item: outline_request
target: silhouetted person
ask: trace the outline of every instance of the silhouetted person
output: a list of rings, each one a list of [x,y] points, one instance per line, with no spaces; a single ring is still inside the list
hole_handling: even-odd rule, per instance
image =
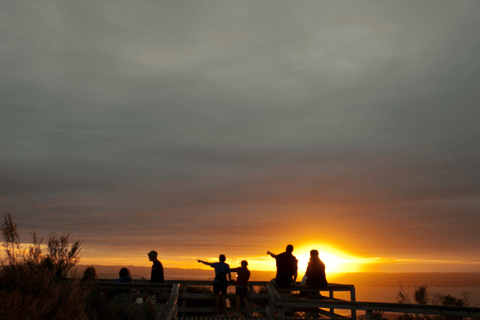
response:
[[[161,263],[157,258],[158,254],[157,252],[152,250],[148,254],[149,260],[153,262],[151,273],[151,278],[150,282],[153,283],[164,283],[164,272],[163,267]],[[159,290],[155,292],[155,296],[157,301],[158,302],[161,297],[161,293]]]
[[[206,262],[202,260],[198,260],[198,262],[203,264],[208,265],[215,269],[215,278],[213,282],[214,286],[215,302],[215,307],[217,315],[219,313],[220,301],[220,295],[222,297],[223,307],[223,313],[226,314],[226,296],[228,284],[228,281],[231,281],[231,276],[230,269],[229,265],[225,263],[226,259],[225,255],[221,254],[219,257],[219,262],[212,263]],[[226,279],[228,275],[229,280]]]
[[[319,252],[316,250],[310,250],[310,257],[305,274],[306,279],[305,283],[310,286],[317,287],[325,287],[329,285],[326,279],[325,264],[320,260],[319,256]]]
[[[82,280],[87,281],[92,281],[97,279],[98,277],[95,268],[91,266],[91,267],[86,268],[83,275]]]
[[[98,276],[94,267],[89,267],[85,269],[81,282],[83,288],[88,291],[85,302],[85,311],[87,315],[88,319],[103,319],[107,318],[107,305],[106,298],[109,290],[99,290],[97,284],[97,280]]]
[[[248,289],[248,281],[250,277],[250,272],[247,267],[248,262],[244,260],[241,263],[241,267],[231,269],[231,272],[237,272],[236,287],[235,295],[236,297],[236,312],[235,317],[240,317],[240,300],[242,299],[247,308],[248,312],[248,317],[252,317],[249,303],[247,299]]]
[[[298,261],[295,256],[292,255],[293,250],[293,246],[289,244],[286,248],[286,252],[276,255],[269,251],[267,253],[276,259],[276,265],[277,271],[275,279],[271,279],[271,283],[280,287],[286,287],[290,285],[295,285],[296,280],[298,273]]]
[[[130,276],[130,271],[126,268],[121,268],[119,272],[119,278],[115,280],[115,282],[120,283],[131,283],[134,281],[133,280]],[[118,295],[126,293],[128,294],[132,291],[129,289],[110,289],[108,293],[108,300],[110,300],[114,297]]]
[[[130,271],[126,268],[122,268],[119,272],[119,278],[115,280],[117,281],[115,282],[122,283],[132,283],[133,281],[133,280],[130,275]]]
[[[163,267],[161,263],[157,258],[158,254],[157,252],[152,250],[148,254],[149,260],[153,262],[151,273],[151,278],[150,282],[153,283],[164,283],[164,274]]]

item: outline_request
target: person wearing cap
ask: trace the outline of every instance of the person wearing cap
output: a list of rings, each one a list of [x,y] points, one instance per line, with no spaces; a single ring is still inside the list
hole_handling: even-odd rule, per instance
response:
[[[161,263],[157,258],[158,254],[157,252],[152,250],[148,254],[149,260],[153,262],[151,273],[151,278],[150,282],[153,283],[164,283],[164,274],[163,267]],[[155,297],[158,303],[161,298],[162,294],[160,290],[159,290],[155,292]]]
[[[247,267],[248,263],[245,259],[241,263],[241,267],[233,268],[229,271],[237,273],[236,286],[235,297],[236,295],[236,313],[234,317],[240,317],[240,303],[242,299],[248,311],[248,317],[252,316],[250,307],[249,303],[247,299],[248,289],[248,281],[250,277],[250,272]]]
[[[164,283],[164,274],[163,267],[161,263],[157,258],[158,254],[157,252],[152,250],[148,254],[149,260],[153,262],[151,274],[151,278],[150,282],[153,283]]]

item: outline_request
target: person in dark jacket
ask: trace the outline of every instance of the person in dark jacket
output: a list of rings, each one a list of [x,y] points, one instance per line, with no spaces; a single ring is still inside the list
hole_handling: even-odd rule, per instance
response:
[[[162,263],[157,259],[158,255],[158,253],[157,252],[152,250],[148,254],[149,260],[153,263],[151,273],[151,278],[150,282],[153,283],[164,283],[164,272]],[[157,302],[160,300],[161,296],[162,296],[161,291],[157,291],[156,290],[155,295]]]
[[[318,250],[310,250],[310,257],[305,274],[306,279],[305,283],[310,286],[317,287],[325,287],[329,285],[326,279],[325,264],[320,259]]]
[[[150,282],[153,283],[164,283],[164,273],[162,263],[157,259],[158,255],[158,253],[157,252],[152,250],[148,254],[149,259],[152,263],[153,262],[151,274],[151,278]]]
[[[116,280],[117,283],[132,283],[133,281],[133,280],[130,275],[130,271],[126,268],[121,268],[121,270],[119,272],[119,278],[117,279]]]
[[[301,286],[322,287],[327,287],[328,283],[326,279],[325,264],[320,259],[318,250],[310,250],[310,259],[308,263],[306,271],[301,283]],[[313,293],[311,292],[305,292],[299,291],[303,295],[307,295],[311,298],[315,297],[318,298],[324,297],[318,292]]]
[[[119,274],[119,278],[114,281],[117,283],[133,283],[133,280],[130,275],[130,271],[126,268],[125,267],[120,269]],[[129,294],[131,293],[131,289],[110,289],[108,292],[108,297],[107,301],[112,299],[116,296],[123,294]]]
[[[277,255],[269,251],[266,252],[273,258],[275,258],[276,262],[277,271],[275,279],[271,279],[271,283],[280,287],[287,287],[291,285],[295,285],[298,273],[298,261],[295,256],[292,255],[293,249],[293,245],[289,244],[286,248],[286,251],[282,253]]]

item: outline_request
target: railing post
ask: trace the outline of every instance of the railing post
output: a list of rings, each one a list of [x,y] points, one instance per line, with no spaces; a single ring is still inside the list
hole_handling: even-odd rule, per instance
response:
[[[355,288],[354,286],[351,286],[350,290],[351,296],[351,301],[356,301]],[[356,320],[356,311],[357,310],[353,309],[351,311],[351,316],[352,320]]]
[[[366,310],[366,320],[373,320],[373,311],[371,310]]]
[[[334,294],[333,290],[329,290],[329,297],[333,299],[334,298]],[[332,308],[330,308],[330,312],[333,313],[334,313],[334,309]],[[354,318],[353,320],[355,320]]]
[[[182,306],[182,310],[185,310],[186,304],[186,300],[185,296],[187,289],[187,285],[185,284],[183,284],[182,294],[183,296]],[[186,313],[184,312],[182,312],[182,314],[184,317]]]
[[[278,310],[277,308],[279,315],[279,320],[285,320],[285,309],[283,305],[278,306]]]

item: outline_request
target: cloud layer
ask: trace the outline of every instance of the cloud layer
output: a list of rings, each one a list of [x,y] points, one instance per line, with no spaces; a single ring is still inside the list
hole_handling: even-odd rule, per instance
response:
[[[378,3],[361,2],[211,2],[89,1],[70,3],[52,0],[42,4],[33,1],[5,4],[0,15],[0,104],[0,211],[13,213],[26,238],[33,229],[42,232],[71,229],[73,234],[86,239],[86,245],[124,246],[133,248],[156,247],[171,254],[209,254],[223,250],[260,255],[271,247],[282,249],[287,242],[301,243],[304,239],[333,243],[361,255],[438,258],[468,261],[478,254],[480,242],[478,215],[480,187],[478,109],[480,76],[478,3],[474,1]]]

